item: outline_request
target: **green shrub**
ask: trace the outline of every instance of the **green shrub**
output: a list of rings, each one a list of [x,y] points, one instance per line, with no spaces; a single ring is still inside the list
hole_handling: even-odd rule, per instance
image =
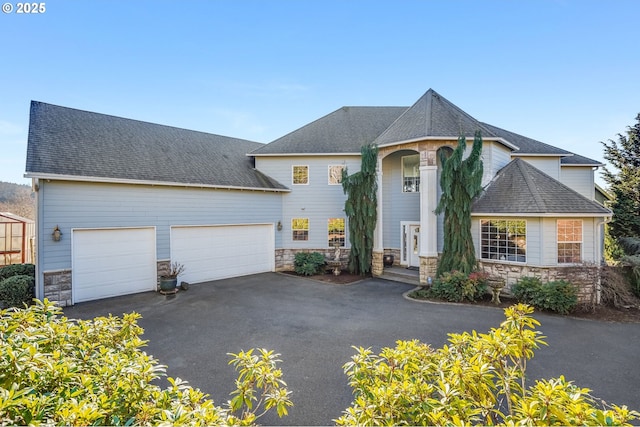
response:
[[[73,320],[62,317],[60,308],[46,300],[25,309],[6,309],[0,313],[0,425],[192,425],[249,425],[270,408],[274,408],[280,416],[286,415],[291,404],[281,370],[276,367],[279,355],[263,349],[231,354],[231,363],[238,373],[234,397],[223,407],[218,407],[199,390],[191,387],[182,380],[169,378],[169,388],[163,389],[157,385],[158,379],[164,375],[166,367],[140,349],[146,344],[140,337],[143,331],[136,321],[141,316],[136,313],[124,314],[122,318],[112,316],[96,318],[92,320]]]
[[[12,264],[7,266],[0,268],[0,281],[7,278],[14,276],[21,275],[25,275],[30,276],[35,278],[35,264]]]
[[[533,357],[535,350],[545,343],[540,332],[535,329],[540,323],[528,315],[534,310],[522,303],[504,310],[506,319],[498,328],[493,328],[487,333],[473,333],[449,334],[448,344],[437,350],[417,340],[396,342],[396,348],[383,348],[377,356],[370,349],[356,348],[357,352],[343,368],[354,391],[354,401],[335,422],[340,425],[629,425],[640,416],[638,412],[614,405],[607,407],[599,400],[589,394],[590,390],[576,386],[561,376],[556,379],[532,381],[526,377],[527,361]]]
[[[294,261],[294,269],[297,274],[309,276],[321,273],[322,268],[325,264],[325,259],[324,255],[318,252],[313,252],[309,253],[303,252],[299,252],[295,254]]]
[[[543,283],[538,278],[524,277],[511,287],[511,291],[518,301],[528,304],[540,309],[553,311],[562,314],[566,314],[572,311],[576,306],[578,301],[577,294],[577,287],[567,281],[561,280]]]
[[[467,276],[467,275],[459,271],[446,272],[435,280],[432,287],[427,290],[427,296],[434,298],[441,299],[452,302],[461,302],[465,300],[475,301],[482,297],[487,291],[487,274],[480,272],[474,272]]]
[[[15,275],[0,281],[0,308],[15,307],[22,308],[25,304],[30,305],[35,295],[35,280],[32,276],[24,275]]]

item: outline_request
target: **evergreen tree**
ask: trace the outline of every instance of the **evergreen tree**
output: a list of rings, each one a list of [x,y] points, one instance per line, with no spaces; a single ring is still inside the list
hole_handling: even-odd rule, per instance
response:
[[[461,135],[458,140],[458,146],[448,158],[442,150],[440,155],[442,170],[440,182],[442,195],[436,210],[436,214],[444,213],[444,243],[443,252],[438,265],[437,276],[445,272],[457,270],[469,275],[476,265],[476,257],[471,232],[471,210],[473,198],[480,193],[483,170],[483,165],[480,157],[482,149],[482,139],[480,131],[476,131],[472,150],[469,156],[463,161],[463,155],[466,148],[466,137]]]
[[[617,239],[628,237],[640,238],[640,113],[636,117],[636,124],[628,127],[627,135],[618,134],[618,142],[609,139],[609,143],[601,142],[604,147],[604,157],[613,165],[617,172],[615,173],[604,167],[603,176],[609,185],[610,192],[614,195],[615,199],[611,206],[613,213],[613,218],[610,224],[610,231],[612,236]]]
[[[343,169],[342,180],[343,191],[347,196],[345,203],[345,211],[349,224],[349,236],[351,244],[348,267],[350,272],[363,275],[368,274],[371,270],[374,232],[377,219],[377,189],[376,170],[378,147],[371,145],[366,145],[361,148],[361,170],[353,175],[348,175],[347,170]]]

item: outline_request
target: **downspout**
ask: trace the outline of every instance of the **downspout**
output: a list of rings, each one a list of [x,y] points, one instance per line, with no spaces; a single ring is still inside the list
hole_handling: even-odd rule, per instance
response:
[[[39,188],[41,184],[38,178],[32,178],[32,190],[36,193],[35,220],[35,256],[32,261],[35,265],[35,299],[44,300],[44,281],[42,273],[41,252],[39,249],[41,246],[40,242],[44,232],[41,211],[43,204],[41,201],[42,193]]]

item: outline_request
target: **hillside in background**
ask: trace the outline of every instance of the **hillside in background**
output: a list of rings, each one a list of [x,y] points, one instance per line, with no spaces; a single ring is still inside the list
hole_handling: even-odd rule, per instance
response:
[[[35,193],[32,192],[31,186],[4,182],[0,181],[0,212],[8,212],[30,219],[35,220]]]

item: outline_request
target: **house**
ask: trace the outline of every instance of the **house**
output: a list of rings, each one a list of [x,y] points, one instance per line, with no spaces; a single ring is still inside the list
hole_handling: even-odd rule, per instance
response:
[[[350,249],[347,222],[343,209],[345,198],[340,182],[344,167],[350,174],[359,170],[361,146],[374,143],[378,145],[378,222],[375,233],[373,275],[383,275],[383,254],[394,254],[396,264],[419,268],[422,283],[434,274],[443,243],[443,218],[433,213],[440,195],[438,151],[454,148],[461,133],[467,136],[469,146],[476,129],[483,135],[484,192],[476,199],[472,214],[474,242],[480,266],[512,283],[521,275],[562,276],[564,269],[585,263],[599,263],[602,258],[602,225],[612,213],[596,201],[594,171],[601,163],[477,120],[431,89],[409,107],[343,107],[268,144],[181,129],[32,101],[25,177],[32,178],[37,197],[37,296],[66,304],[156,289],[158,277],[173,260],[186,265],[180,280],[193,283],[255,273],[291,269],[295,252],[313,250],[331,254],[335,244]],[[52,238],[53,230],[59,229],[59,239]]]

